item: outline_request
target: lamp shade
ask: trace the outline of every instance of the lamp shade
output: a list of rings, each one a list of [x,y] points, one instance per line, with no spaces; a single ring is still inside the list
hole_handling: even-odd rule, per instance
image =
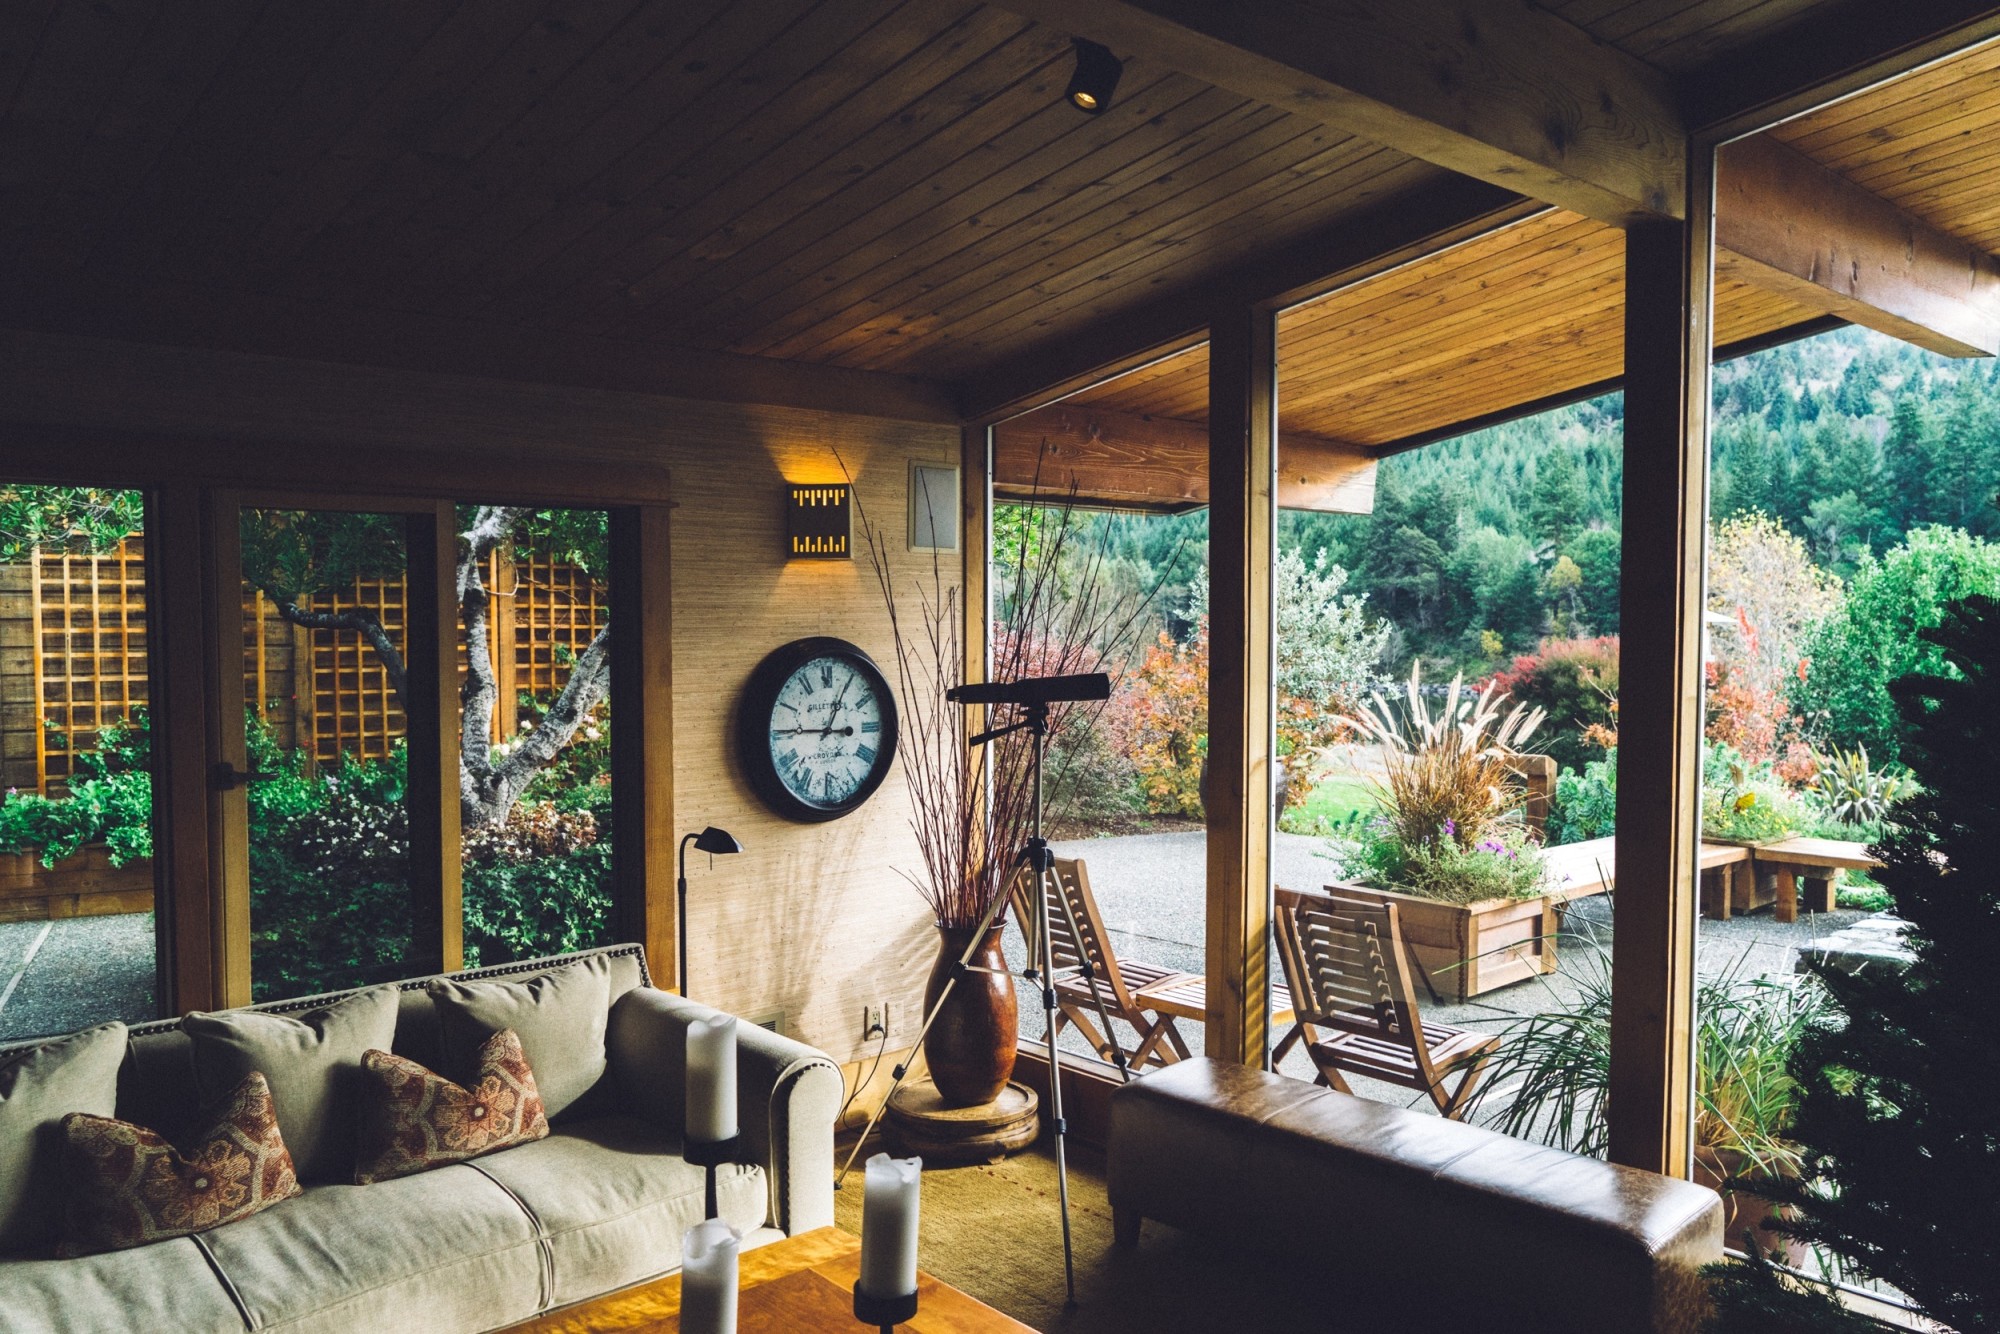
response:
[[[708,826],[701,830],[695,837],[693,845],[696,850],[711,854],[734,854],[742,852],[743,848],[737,839],[727,831],[715,826]]]

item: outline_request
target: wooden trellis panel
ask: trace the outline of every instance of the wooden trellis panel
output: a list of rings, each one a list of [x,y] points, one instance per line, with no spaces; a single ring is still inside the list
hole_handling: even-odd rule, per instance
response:
[[[0,785],[60,792],[78,754],[94,748],[100,729],[147,702],[144,539],[136,534],[103,555],[44,553],[29,562],[0,567]],[[403,715],[374,652],[353,633],[292,627],[258,590],[244,585],[243,651],[246,697],[282,748],[302,750],[322,764],[343,755],[382,758],[406,729]],[[542,557],[516,559],[496,552],[488,571],[499,696],[493,732],[498,740],[518,730],[520,696],[554,694],[566,683],[572,658],[585,649],[609,617],[608,591],[580,569]],[[307,603],[313,611],[375,610],[400,648],[403,641],[406,590],[402,579],[375,579]]]
[[[10,737],[24,728],[33,735],[37,790],[46,793],[62,790],[75,770],[75,756],[95,748],[101,729],[127,718],[148,700],[144,540],[134,535],[103,556],[37,551],[28,562],[28,621],[32,628],[30,717],[21,719],[16,701],[0,700]]]
[[[609,618],[608,592],[584,570],[543,557],[533,557],[514,560],[513,607],[515,677],[512,691],[503,691],[503,700],[523,695],[548,696],[561,689],[567,680],[574,656],[582,653]]]

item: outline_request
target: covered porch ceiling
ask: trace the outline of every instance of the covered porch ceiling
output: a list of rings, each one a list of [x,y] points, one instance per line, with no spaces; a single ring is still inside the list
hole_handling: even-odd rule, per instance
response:
[[[562,8],[414,0],[387,7],[232,0],[187,19],[155,5],[32,0],[0,12],[0,328],[958,422],[1002,419],[1071,393],[1062,410],[1161,422],[1178,448],[1206,418],[1202,330],[1218,299],[1283,299],[1281,409],[1297,458],[1321,457],[1303,504],[1365,504],[1351,463],[1616,379],[1622,366],[1622,223],[1654,206],[1689,127],[1857,67],[1860,57],[1994,21],[1989,4],[1925,3],[1886,16],[1855,0],[1557,0],[1498,8],[1454,28],[1443,3],[1343,10],[1334,26],[1310,3],[1217,10],[1176,0],[759,0],[599,0]],[[2000,212],[1982,184],[2000,106],[2000,55],[1977,49],[1787,125],[1724,174],[1716,341],[1725,347],[1854,318],[1960,354],[2000,347]],[[1127,64],[1109,111],[1086,118],[1062,100],[1076,35],[1110,40]],[[1099,367],[1146,369],[1092,388]]]

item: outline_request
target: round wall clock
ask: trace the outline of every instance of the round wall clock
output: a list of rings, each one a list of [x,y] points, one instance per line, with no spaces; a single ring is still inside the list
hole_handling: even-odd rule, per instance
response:
[[[771,809],[789,819],[814,823],[839,818],[863,804],[881,784],[893,759],[898,737],[897,711],[886,680],[871,658],[857,646],[834,637],[814,637],[794,641],[773,651],[758,665],[746,685],[738,714],[738,754],[753,787]]]

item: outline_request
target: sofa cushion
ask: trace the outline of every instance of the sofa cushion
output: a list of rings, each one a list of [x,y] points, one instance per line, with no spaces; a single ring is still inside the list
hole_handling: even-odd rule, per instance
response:
[[[61,1118],[73,1111],[108,1117],[115,1113],[118,1075],[128,1045],[124,1024],[110,1023],[42,1044],[0,1067],[0,1254],[31,1248],[41,1250],[53,1246],[60,1226]]]
[[[407,1329],[484,1330],[525,1319],[545,1306],[546,1272],[534,1221],[504,1189],[468,1166],[450,1166],[423,1175],[365,1186],[314,1186],[293,1201],[200,1238],[257,1330],[338,1331]]]
[[[510,1028],[518,1034],[548,1114],[553,1119],[597,1085],[606,1070],[605,1037],[609,1008],[610,964],[604,955],[594,955],[523,981],[433,979],[428,986],[442,1026],[446,1060],[441,1072],[462,1083],[472,1079],[481,1045],[496,1032]]]
[[[363,1059],[365,1093],[355,1179],[359,1185],[411,1175],[545,1137],[550,1132],[544,1108],[517,1035],[510,1028],[494,1035],[482,1046],[476,1081],[463,1087],[408,1059],[380,1051],[366,1052]]]
[[[567,1303],[679,1268],[683,1234],[705,1215],[705,1172],[680,1160],[678,1139],[631,1117],[615,1116],[573,1123],[544,1140],[480,1159],[469,1166],[498,1182],[532,1213],[547,1240],[552,1263],[555,1304]],[[762,1168],[732,1163],[718,1170],[718,1205],[722,1218],[747,1233],[763,1224],[768,1210],[768,1183]]]
[[[281,1128],[301,1181],[351,1181],[361,1057],[367,1049],[389,1049],[395,1034],[398,992],[392,985],[359,991],[301,1017],[245,1010],[187,1014],[180,1023],[190,1038],[197,1092],[204,1105],[221,1101],[250,1072],[262,1072],[269,1083]]]
[[[226,1288],[194,1239],[180,1238],[130,1250],[76,1259],[0,1259],[0,1329],[70,1334],[129,1334],[133,1331],[173,1331],[177,1334],[243,1334],[246,1323]]]
[[[114,1119],[73,1112],[63,1119],[67,1194],[62,1252],[70,1256],[128,1249],[212,1229],[250,1216],[300,1193],[293,1165],[279,1129],[266,1080],[254,1071],[239,1084],[186,1154],[151,1129]]]

